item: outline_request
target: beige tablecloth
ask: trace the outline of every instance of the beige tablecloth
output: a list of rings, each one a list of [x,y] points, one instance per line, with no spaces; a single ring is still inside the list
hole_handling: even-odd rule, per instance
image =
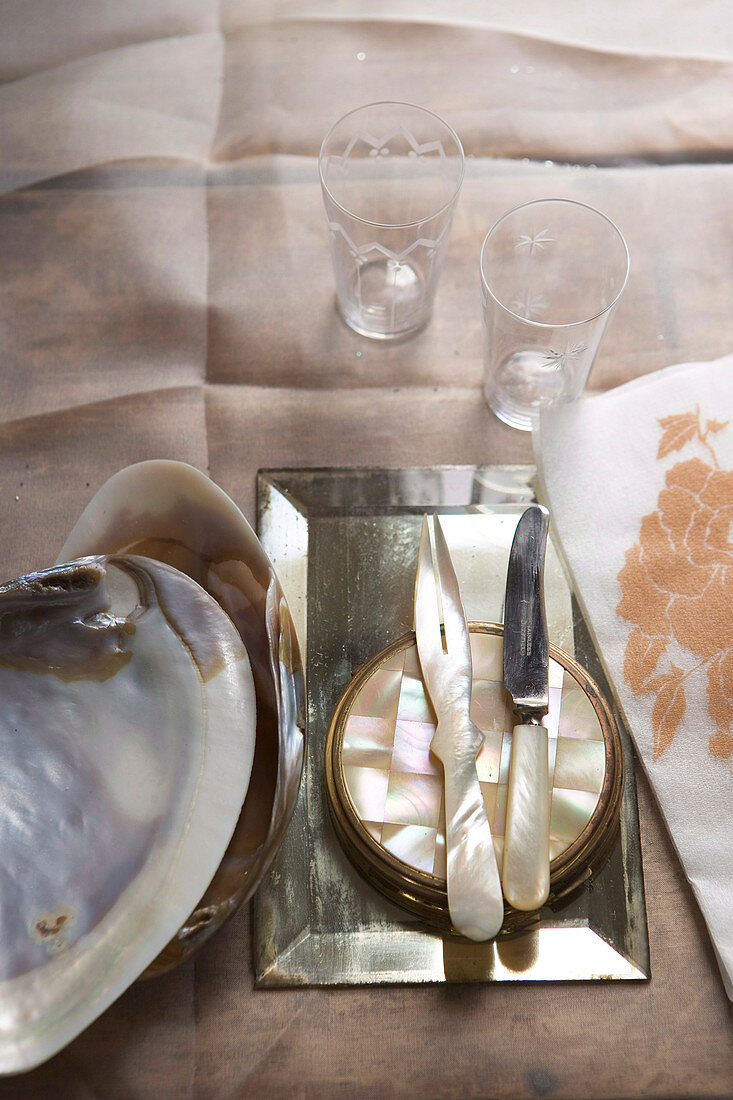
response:
[[[600,390],[673,362],[714,358],[732,349],[733,21],[726,0],[603,5],[498,2],[241,0],[106,4],[98,0],[1,0],[0,91],[0,488],[4,504],[0,556],[4,577],[52,564],[75,517],[106,478],[129,461],[161,456],[185,460],[210,473],[254,521],[254,478],[258,467],[510,462],[531,460],[530,441],[492,418],[482,399],[478,251],[487,226],[508,207],[538,196],[575,196],[615,218],[629,240],[633,273],[590,380]],[[241,911],[196,959],[167,976],[132,988],[64,1052],[32,1074],[0,1082],[0,1097],[159,1098],[385,1096],[721,1097],[733,1094],[731,1014],[704,925],[642,776],[638,779],[652,968],[649,984],[253,991],[248,912]],[[379,97],[418,101],[444,115],[465,139],[467,171],[432,323],[419,337],[383,347],[352,335],[337,318],[315,159],[322,133],[344,110]]]

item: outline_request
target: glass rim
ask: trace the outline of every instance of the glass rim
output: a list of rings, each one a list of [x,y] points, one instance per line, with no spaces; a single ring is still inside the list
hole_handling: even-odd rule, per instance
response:
[[[462,143],[455,129],[444,119],[434,111],[416,104],[405,101],[379,100],[354,108],[337,119],[328,130],[321,144],[318,157],[318,169],[320,182],[324,192],[340,211],[363,224],[377,228],[394,230],[412,228],[441,215],[455,203],[463,182],[465,171],[465,154]],[[456,185],[449,199],[434,212],[424,217],[401,223],[381,222],[365,218],[353,212],[336,198],[324,178],[323,165],[326,144],[338,126],[347,119],[360,112],[377,107],[400,107],[415,110],[436,120],[450,133],[456,143],[460,160],[460,174]]]
[[[499,308],[521,323],[540,329],[554,329],[573,328],[590,323],[609,313],[617,304],[628,282],[630,271],[630,255],[628,245],[622,232],[613,220],[601,211],[587,203],[572,199],[560,197],[530,200],[507,211],[493,223],[484,238],[480,252],[479,265],[482,284],[487,293]],[[553,203],[561,203],[585,209],[605,221],[615,234],[622,244],[626,261],[624,278],[620,287],[612,300],[605,307],[590,315],[575,321],[555,323],[544,321],[537,321],[523,317],[502,302],[493,291],[484,272],[484,254],[490,237],[503,221],[518,212],[531,206],[546,205]]]

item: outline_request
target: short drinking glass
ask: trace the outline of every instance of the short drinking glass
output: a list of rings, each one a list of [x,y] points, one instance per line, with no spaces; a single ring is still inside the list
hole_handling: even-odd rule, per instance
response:
[[[353,110],[334,125],[325,138],[319,155],[319,171],[330,235],[338,307],[346,323],[360,334],[380,339],[394,339],[414,333],[428,322],[448,241],[452,217],[463,179],[464,159],[461,142],[450,126],[430,111],[410,104],[381,102]]]
[[[499,418],[515,428],[530,430],[537,423],[540,407],[577,399],[583,391],[607,323],[626,285],[630,260],[626,243],[618,228],[605,215],[587,205],[566,199],[532,201],[507,213],[496,222],[484,240],[480,258],[484,333],[484,392],[489,405]]]

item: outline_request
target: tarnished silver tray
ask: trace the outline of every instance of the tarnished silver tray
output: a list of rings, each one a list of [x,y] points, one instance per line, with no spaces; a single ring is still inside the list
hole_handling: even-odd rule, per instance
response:
[[[440,936],[385,900],[362,879],[341,849],[328,814],[323,753],[330,719],[339,697],[358,667],[411,626],[414,576],[421,518],[426,509],[465,519],[453,523],[459,544],[452,546],[469,619],[501,621],[506,559],[517,515],[533,497],[531,467],[496,467],[390,470],[263,470],[258,477],[258,521],[260,538],[280,578],[305,656],[307,692],[307,744],[303,781],[292,824],[271,871],[255,897],[255,968],[258,987],[463,981],[642,979],[649,977],[648,939],[631,745],[619,720],[626,766],[618,835],[605,862],[589,881],[562,902],[545,908],[536,926],[490,944],[469,944]],[[581,662],[610,700],[611,693],[557,554],[552,547],[548,556],[548,615],[551,639]]]

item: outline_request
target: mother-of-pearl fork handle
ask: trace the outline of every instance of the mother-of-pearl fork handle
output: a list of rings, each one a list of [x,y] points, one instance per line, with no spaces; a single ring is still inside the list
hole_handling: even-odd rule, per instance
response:
[[[536,724],[514,726],[510,764],[502,881],[504,896],[515,909],[529,911],[540,908],[546,902],[549,892],[549,795],[547,731],[544,726]]]
[[[490,827],[475,766],[475,752],[466,751],[466,738],[452,733],[440,752],[433,742],[436,753],[443,762],[445,800],[447,887],[450,917],[455,930],[474,941],[484,941],[495,937],[503,924],[504,910],[501,886]],[[438,745],[441,741],[440,732],[436,730]]]

